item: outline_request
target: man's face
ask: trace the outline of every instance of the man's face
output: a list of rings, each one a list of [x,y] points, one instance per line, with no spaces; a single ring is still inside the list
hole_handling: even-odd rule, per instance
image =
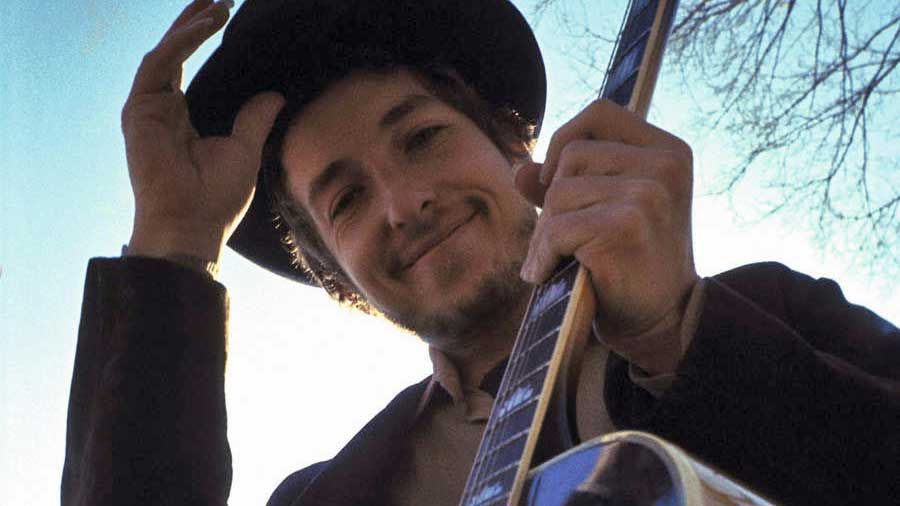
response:
[[[536,216],[534,208],[515,190],[510,161],[468,117],[437,99],[406,71],[387,74],[355,74],[335,84],[305,108],[296,119],[284,141],[283,162],[291,195],[308,210],[325,244],[366,300],[389,318],[433,340],[473,333],[495,313],[502,314],[510,307],[518,307],[527,289],[518,276]]]

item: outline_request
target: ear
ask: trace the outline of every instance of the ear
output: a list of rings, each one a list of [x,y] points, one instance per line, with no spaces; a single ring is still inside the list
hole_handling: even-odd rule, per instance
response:
[[[515,184],[518,191],[530,202],[534,205],[540,207],[542,206],[547,187],[540,182],[540,176],[542,164],[530,161],[530,160],[516,167],[515,180]]]

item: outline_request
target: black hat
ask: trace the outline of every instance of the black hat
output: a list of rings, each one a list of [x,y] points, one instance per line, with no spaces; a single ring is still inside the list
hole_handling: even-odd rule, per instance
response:
[[[367,64],[370,57],[389,58],[392,64],[419,67],[440,65],[453,68],[479,95],[495,107],[508,107],[539,128],[543,117],[546,95],[546,78],[541,54],[529,25],[518,10],[506,0],[246,0],[227,26],[221,44],[197,73],[186,92],[191,121],[201,136],[229,135],[239,108],[256,93],[269,90],[280,92],[291,101],[311,101],[332,82]],[[298,268],[282,243],[283,232],[275,229],[269,190],[262,170],[253,203],[227,244],[238,253],[273,272],[310,285],[311,280]]]

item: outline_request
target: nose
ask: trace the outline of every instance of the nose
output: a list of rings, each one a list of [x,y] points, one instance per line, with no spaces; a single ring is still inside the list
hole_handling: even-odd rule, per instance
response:
[[[397,229],[428,223],[434,215],[435,194],[433,190],[428,188],[411,188],[405,185],[390,192],[387,198],[387,220],[390,227]]]

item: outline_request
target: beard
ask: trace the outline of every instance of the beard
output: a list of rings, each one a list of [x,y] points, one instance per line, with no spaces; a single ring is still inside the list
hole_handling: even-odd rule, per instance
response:
[[[515,330],[519,326],[523,304],[533,287],[521,279],[520,273],[537,219],[534,209],[529,206],[523,212],[513,231],[501,260],[496,262],[480,279],[466,280],[460,279],[467,274],[467,270],[458,264],[448,265],[433,274],[446,283],[466,282],[476,284],[475,288],[440,310],[427,311],[417,306],[398,308],[378,308],[382,315],[394,323],[415,333],[429,343],[466,344],[483,332],[505,326]]]

